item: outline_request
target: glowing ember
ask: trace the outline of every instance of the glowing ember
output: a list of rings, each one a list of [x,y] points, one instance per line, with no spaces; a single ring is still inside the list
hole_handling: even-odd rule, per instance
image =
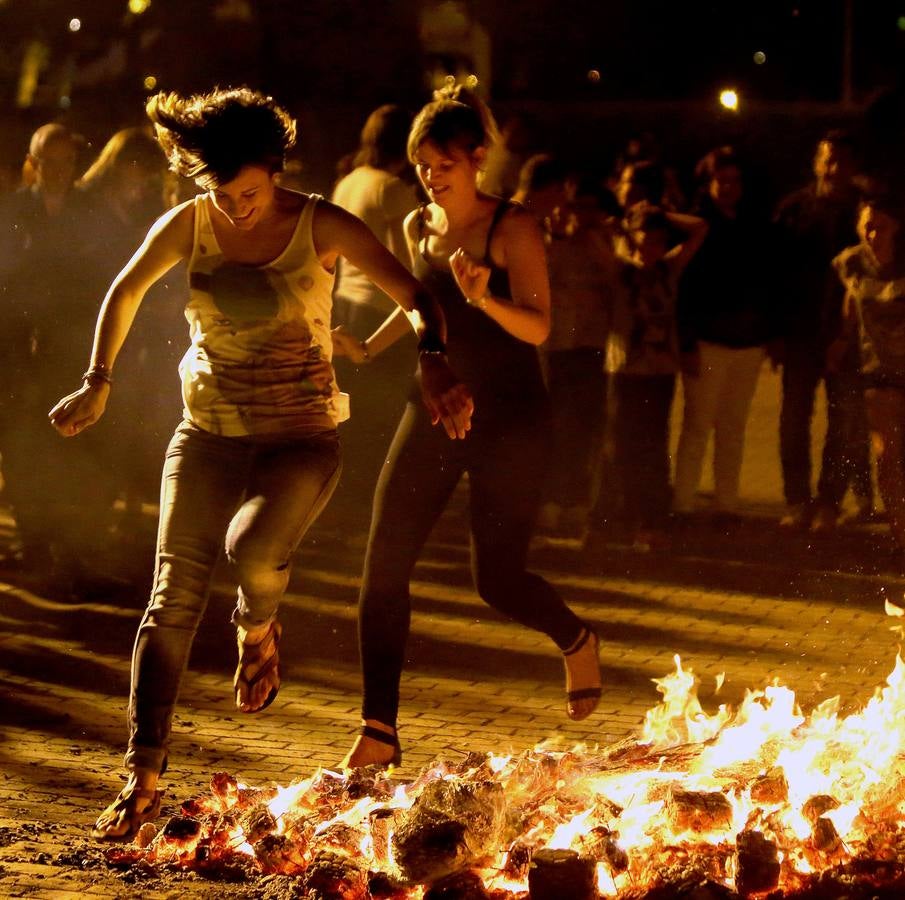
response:
[[[257,872],[299,876],[299,896],[350,898],[484,897],[493,900],[602,897],[618,898],[679,897],[690,886],[710,885],[706,897],[861,897],[876,884],[892,896],[905,896],[905,666],[900,657],[884,686],[859,713],[840,718],[838,697],[826,701],[804,717],[791,691],[776,684],[748,693],[737,712],[725,706],[709,716],[697,700],[694,675],[676,658],[676,672],[655,682],[664,700],[646,715],[641,737],[594,753],[581,746],[566,752],[540,748],[515,756],[472,754],[461,763],[435,762],[410,783],[401,785],[378,771],[345,773],[322,770],[285,788],[250,788],[221,773],[212,780],[211,795],[191,801],[158,833],[142,832],[139,846],[107,852],[113,862],[149,861],[215,871],[242,861]]]

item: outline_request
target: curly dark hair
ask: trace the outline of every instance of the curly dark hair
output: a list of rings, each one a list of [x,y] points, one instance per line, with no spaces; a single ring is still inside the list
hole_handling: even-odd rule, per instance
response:
[[[290,115],[271,98],[245,87],[230,89],[215,89],[208,93],[185,96],[174,93],[160,92],[146,103],[146,112],[154,126],[158,140],[166,155],[170,169],[178,175],[194,179],[203,189],[215,188],[233,180],[245,165],[261,165],[273,172],[281,172],[286,154],[296,141],[296,125]]]

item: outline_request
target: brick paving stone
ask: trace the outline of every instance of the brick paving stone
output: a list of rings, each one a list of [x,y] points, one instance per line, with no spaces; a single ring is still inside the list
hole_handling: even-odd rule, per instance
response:
[[[848,529],[819,542],[807,535],[783,535],[773,526],[781,496],[775,438],[776,375],[764,372],[755,400],[743,472],[746,517],[740,534],[731,539],[694,531],[667,553],[638,554],[612,543],[582,550],[576,541],[538,541],[532,562],[600,632],[604,693],[598,713],[580,724],[566,719],[561,659],[546,639],[504,621],[483,605],[471,589],[464,524],[455,506],[439,525],[412,582],[413,626],[403,684],[400,732],[405,754],[401,776],[412,776],[437,754],[457,755],[470,750],[520,752],[546,740],[602,746],[634,733],[659,697],[652,680],[673,671],[675,654],[699,677],[701,699],[710,710],[778,677],[795,690],[805,708],[838,693],[844,711],[862,706],[892,670],[904,632],[882,609],[885,597],[904,605],[905,579],[882,527]],[[0,847],[0,896],[101,897],[241,896],[241,888],[186,880],[174,891],[126,884],[113,872],[25,860],[24,848],[77,846],[97,813],[120,788],[130,646],[145,599],[139,595],[93,596],[89,602],[61,601],[27,590],[14,572],[0,573],[0,828],[36,824],[42,836]],[[211,774],[224,769],[252,783],[287,783],[340,760],[358,727],[359,686],[354,622],[362,553],[326,539],[315,530],[301,555],[283,610],[285,681],[276,704],[259,715],[242,715],[233,708],[234,637],[228,623],[233,589],[218,583],[196,644],[174,727],[164,811],[174,812],[182,800],[206,790]],[[0,545],[13,534],[9,520],[0,518]],[[714,680],[722,672],[726,682],[717,694]]]

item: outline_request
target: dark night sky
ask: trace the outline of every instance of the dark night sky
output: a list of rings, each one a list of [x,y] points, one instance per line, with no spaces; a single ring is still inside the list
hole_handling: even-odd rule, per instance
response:
[[[702,2],[691,0],[521,0],[465,3],[489,31],[494,47],[494,89],[497,96],[693,99],[711,96],[717,86],[733,81],[753,99],[834,101],[839,99],[842,81],[844,0],[777,0]],[[127,0],[0,0],[0,32],[4,33],[3,95],[10,97],[10,76],[26,39],[41,34],[59,54],[71,49],[81,61],[101,52],[117,34],[137,42],[139,32],[159,31],[151,52],[132,46],[131,63],[155,67],[175,81],[209,82],[211,74],[222,80],[231,63],[236,74],[284,86],[300,98],[331,91],[362,99],[418,77],[417,28],[418,0],[254,0],[259,19],[257,28],[205,28],[211,9],[224,0],[154,0],[143,17],[126,16]],[[854,88],[859,96],[892,79],[905,42],[896,20],[905,15],[905,0],[853,0]],[[68,34],[67,23],[73,15],[84,20],[79,34]],[[602,73],[598,83],[587,81],[590,68]],[[757,50],[767,55],[761,66],[752,60]]]
[[[588,147],[615,146],[625,133],[649,129],[668,133],[671,145],[691,158],[711,142],[748,142],[753,153],[784,157],[791,177],[801,177],[793,161],[807,159],[807,145],[834,115],[842,95],[846,0],[462,0],[461,4],[486,31],[492,47],[491,99],[496,112],[537,102],[546,140]],[[145,77],[154,74],[157,88],[193,91],[243,83],[272,93],[298,117],[303,136],[298,150],[326,186],[335,160],[353,146],[365,114],[379,103],[400,102],[415,108],[427,97],[430,60],[419,32],[419,16],[443,0],[153,0],[143,15],[128,14],[128,0],[0,0],[0,118],[11,136],[0,153],[16,159],[35,124],[63,115],[91,139],[102,139],[110,129],[144,121]],[[875,134],[889,146],[900,146],[905,32],[905,0],[852,0],[852,89],[855,109],[867,107],[882,88],[899,87],[867,115]],[[24,52],[38,38],[49,51],[33,106],[17,110],[14,100]],[[67,73],[83,73],[118,44],[124,49],[125,64],[115,75],[91,84],[67,82]],[[758,125],[751,116],[720,119],[716,100],[720,87],[737,87],[747,110],[764,109]],[[222,5],[250,4],[255,16],[245,21],[215,16]],[[606,121],[595,112],[594,101],[612,101]],[[690,101],[697,112],[686,114],[674,101]],[[81,28],[73,34],[68,26],[71,17],[81,18]],[[583,117],[577,132],[571,102]],[[759,50],[767,59],[759,66],[753,58]],[[796,111],[799,101],[808,104],[808,113]]]

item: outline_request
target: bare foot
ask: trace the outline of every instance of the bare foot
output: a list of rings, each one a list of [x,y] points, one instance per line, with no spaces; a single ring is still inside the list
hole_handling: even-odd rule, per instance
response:
[[[598,705],[601,693],[601,680],[598,656],[599,641],[595,633],[589,629],[585,629],[572,648],[564,652],[563,657],[566,671],[567,711],[570,718],[577,721],[587,718]]]
[[[157,789],[158,775],[150,770],[136,770],[131,773],[126,785],[115,800],[100,814],[91,832],[93,838],[100,840],[123,840],[133,837],[143,823],[158,815],[160,803],[160,793]]]
[[[240,711],[247,713],[259,711],[271,703],[275,698],[281,682],[280,678],[278,649],[281,632],[281,626],[275,621],[263,627],[247,630],[241,627],[237,629],[239,653],[239,661],[234,679],[234,686],[236,693],[236,704]]]
[[[388,737],[386,741],[362,733],[357,736],[352,747],[339,765],[344,769],[358,768],[370,765],[388,766],[397,762],[400,756],[398,741],[395,729],[377,720],[364,720],[364,727],[383,733]]]

